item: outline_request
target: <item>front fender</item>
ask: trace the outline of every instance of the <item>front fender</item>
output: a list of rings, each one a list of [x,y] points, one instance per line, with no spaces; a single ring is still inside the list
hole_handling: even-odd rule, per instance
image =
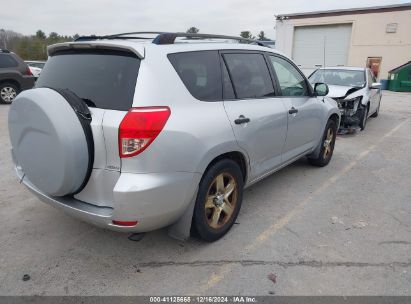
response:
[[[325,106],[324,117],[323,125],[320,133],[317,139],[317,143],[316,147],[310,155],[307,156],[310,158],[316,158],[318,157],[321,150],[321,144],[324,131],[327,123],[331,116],[336,115],[338,116],[337,128],[338,130],[341,120],[341,115],[338,106],[337,102],[333,99],[328,97],[324,97],[323,101]]]

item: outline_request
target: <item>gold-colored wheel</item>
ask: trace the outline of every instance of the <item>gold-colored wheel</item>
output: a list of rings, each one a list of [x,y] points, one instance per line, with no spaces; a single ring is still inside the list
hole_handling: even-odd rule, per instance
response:
[[[205,213],[207,222],[210,227],[214,229],[219,229],[223,227],[231,218],[233,214],[237,204],[238,196],[238,187],[236,182],[234,178],[230,173],[225,172],[221,173],[215,177],[208,190],[205,203]]]
[[[324,159],[328,158],[328,157],[332,152],[332,146],[334,137],[334,133],[332,128],[329,128],[327,132],[326,138],[325,138],[323,146],[324,147],[323,154]]]

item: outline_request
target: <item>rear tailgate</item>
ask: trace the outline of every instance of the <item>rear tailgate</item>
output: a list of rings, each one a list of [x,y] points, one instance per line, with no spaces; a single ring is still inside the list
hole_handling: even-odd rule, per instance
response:
[[[118,153],[118,128],[121,120],[132,106],[137,78],[141,60],[136,54],[127,49],[123,50],[108,48],[74,48],[66,47],[53,50],[52,55],[47,62],[35,87],[64,88],[73,92],[89,106],[92,116],[91,126],[94,140],[94,161],[92,174],[85,188],[75,197],[86,202],[102,206],[111,206],[113,201],[112,192],[120,173],[120,159]]]

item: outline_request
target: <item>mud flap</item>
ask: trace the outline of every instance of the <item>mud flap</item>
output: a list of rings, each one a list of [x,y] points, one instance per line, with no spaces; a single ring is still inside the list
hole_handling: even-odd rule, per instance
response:
[[[173,238],[181,241],[185,241],[189,239],[190,238],[190,234],[193,215],[198,189],[197,189],[194,196],[183,215],[178,219],[175,223],[168,227],[168,235]]]
[[[323,135],[320,139],[319,143],[315,149],[311,154],[307,155],[308,158],[312,158],[315,159],[319,157],[321,150],[323,139],[322,141],[323,137]]]

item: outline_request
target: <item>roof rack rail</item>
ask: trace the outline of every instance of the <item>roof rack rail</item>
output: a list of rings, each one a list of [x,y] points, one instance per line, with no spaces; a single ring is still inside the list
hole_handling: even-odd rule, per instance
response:
[[[9,53],[11,52],[7,49],[1,49],[0,47],[0,53]]]
[[[152,43],[159,45],[174,44],[176,39],[182,37],[188,38],[188,40],[215,39],[233,40],[246,43],[256,44],[260,46],[268,46],[262,41],[240,37],[235,36],[219,35],[209,34],[191,33],[175,32],[177,33],[165,32],[148,31],[146,32],[131,32],[102,36],[97,36],[93,35],[89,36],[81,36],[74,41],[85,41],[107,39],[146,39],[148,40],[153,39]],[[156,35],[156,37],[152,38],[147,37],[131,36],[132,35]]]
[[[165,33],[163,32],[129,32],[125,33],[122,33],[110,35],[98,36],[94,35],[86,36],[81,36],[74,40],[77,41],[89,41],[93,40],[112,39],[118,39],[116,38],[123,39],[144,39],[151,40],[155,38],[155,37],[151,38],[147,37],[129,36],[132,35],[142,35],[153,34],[157,35]]]
[[[113,39],[118,38],[127,39],[144,38],[142,37],[128,37],[126,36],[133,35],[158,35],[166,33],[167,32],[157,31],[141,31],[139,32],[129,32],[116,34],[104,36],[107,39]],[[151,39],[146,37],[145,37],[144,39]]]
[[[154,39],[152,43],[161,45],[166,44],[174,44],[176,38],[183,37],[188,38],[194,40],[199,39],[197,40],[206,39],[220,39],[233,40],[241,42],[253,43],[262,46],[266,46],[262,41],[235,36],[219,35],[210,34],[190,33],[184,33],[179,32],[175,33],[161,33]]]

